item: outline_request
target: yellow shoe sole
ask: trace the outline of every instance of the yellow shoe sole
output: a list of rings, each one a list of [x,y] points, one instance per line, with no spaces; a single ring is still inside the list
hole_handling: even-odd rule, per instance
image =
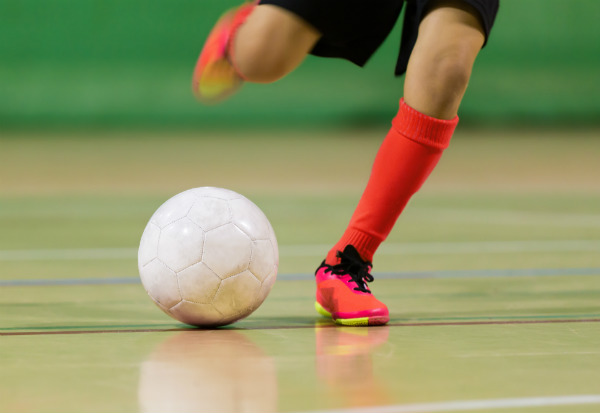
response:
[[[369,326],[369,317],[363,317],[347,319],[337,319],[333,318],[332,314],[324,308],[317,302],[315,302],[315,310],[320,314],[325,317],[330,318],[337,324],[348,326]]]

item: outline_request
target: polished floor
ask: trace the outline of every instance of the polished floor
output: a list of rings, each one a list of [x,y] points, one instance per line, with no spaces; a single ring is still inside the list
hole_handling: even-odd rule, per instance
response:
[[[394,232],[377,253],[372,290],[390,307],[390,325],[377,328],[341,328],[315,314],[312,272],[348,220],[365,180],[381,136],[367,131],[309,136],[300,132],[243,138],[235,135],[120,135],[18,136],[2,140],[0,159],[0,413],[240,412],[353,413],[433,412],[568,413],[600,413],[600,191],[597,132],[546,132],[460,132],[430,181],[402,215]],[[276,230],[280,248],[279,278],[265,303],[247,319],[219,330],[196,330],[166,317],[148,298],[137,276],[136,253],[141,233],[153,211],[170,196],[182,190],[208,184],[230,188],[246,194],[264,210]],[[353,170],[337,170],[314,156],[315,147],[332,154],[342,145]]]
[[[600,368],[600,313],[596,307],[600,291],[599,275],[554,275],[445,277],[443,273],[414,279],[387,278],[374,282],[393,311],[390,325],[383,327],[339,327],[312,313],[312,281],[281,278],[264,305],[247,319],[219,330],[195,330],[170,320],[148,300],[139,284],[2,286],[4,314],[0,337],[3,372],[0,407],[1,412],[128,412],[394,412],[492,411],[600,412],[600,390],[597,386]],[[25,297],[37,294],[36,304]],[[35,321],[33,314],[44,315]]]

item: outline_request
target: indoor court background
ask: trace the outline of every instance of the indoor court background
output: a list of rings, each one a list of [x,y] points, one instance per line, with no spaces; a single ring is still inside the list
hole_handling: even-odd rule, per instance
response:
[[[0,8],[0,412],[447,412],[600,412],[600,82],[599,3],[594,0],[504,0],[490,42],[479,56],[453,142],[430,180],[410,204],[375,259],[373,291],[391,308],[390,325],[376,328],[337,327],[313,312],[313,271],[344,228],[366,182],[372,161],[402,94],[402,78],[392,78],[400,26],[364,70],[342,61],[311,58],[288,78],[271,85],[246,85],[239,95],[219,106],[207,107],[194,102],[190,90],[191,71],[204,38],[218,15],[237,2],[229,0],[126,1],[2,0]],[[136,254],[142,231],[156,207],[174,194],[196,186],[224,186],[248,196],[264,210],[274,226],[280,246],[280,276],[265,304],[247,319],[226,328],[200,331],[175,322],[153,305],[138,280]]]

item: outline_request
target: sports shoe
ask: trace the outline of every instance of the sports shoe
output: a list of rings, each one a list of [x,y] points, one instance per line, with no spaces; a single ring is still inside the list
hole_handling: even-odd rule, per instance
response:
[[[259,1],[252,1],[244,4],[225,13],[217,22],[211,31],[198,58],[193,75],[192,88],[197,99],[205,103],[216,103],[223,100],[235,92],[241,87],[243,80],[239,75],[228,56],[229,47],[232,36],[239,27],[245,21]]]
[[[315,308],[321,315],[332,318],[337,324],[356,326],[362,326],[385,325],[389,320],[389,312],[386,305],[375,298],[366,284],[374,280],[370,272],[373,265],[369,262],[363,261],[353,245],[347,245],[343,251],[338,251],[337,255],[341,262],[336,265],[327,265],[324,260],[315,273],[317,285]]]

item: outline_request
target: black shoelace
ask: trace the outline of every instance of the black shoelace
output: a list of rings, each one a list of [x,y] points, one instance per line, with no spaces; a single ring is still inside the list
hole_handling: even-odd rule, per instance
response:
[[[337,251],[337,256],[341,261],[340,263],[332,266],[328,265],[326,271],[330,271],[333,275],[349,275],[353,281],[357,286],[354,290],[367,293],[371,293],[366,283],[372,282],[374,278],[370,273],[370,263],[363,261],[354,247],[349,245],[342,251]]]

